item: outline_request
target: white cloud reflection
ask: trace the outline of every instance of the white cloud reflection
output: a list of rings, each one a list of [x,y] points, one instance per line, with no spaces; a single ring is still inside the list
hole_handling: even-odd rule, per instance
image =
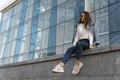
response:
[[[0,8],[4,6],[8,1],[11,1],[9,0],[0,0]],[[1,20],[2,13],[0,11],[0,22]]]

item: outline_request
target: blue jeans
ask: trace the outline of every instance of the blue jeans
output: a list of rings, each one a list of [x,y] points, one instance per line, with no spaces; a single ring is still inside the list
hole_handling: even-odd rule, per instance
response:
[[[70,58],[73,53],[77,54],[76,55],[76,59],[79,60],[80,60],[82,53],[82,51],[89,48],[89,40],[87,39],[81,39],[83,40],[79,40],[76,44],[76,45],[69,48],[67,50],[65,54],[62,59],[62,61],[65,65]]]

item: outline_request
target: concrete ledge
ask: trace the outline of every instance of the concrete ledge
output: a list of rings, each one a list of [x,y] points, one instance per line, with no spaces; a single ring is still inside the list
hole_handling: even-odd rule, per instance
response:
[[[111,51],[116,50],[120,50],[120,44],[113,44],[115,45],[111,45]]]
[[[59,55],[55,55],[47,57],[36,59],[28,61],[25,61],[13,63],[10,64],[0,65],[0,68],[10,67],[22,65],[32,64],[44,62],[57,60],[61,59],[64,54],[57,54]],[[114,49],[112,47],[112,50],[111,50],[109,46],[104,46],[102,47],[98,47],[91,49],[86,50],[83,52],[83,56],[93,55],[98,54],[99,54],[112,51]],[[114,50],[118,50],[118,48],[116,49],[115,47]],[[71,56],[74,57],[74,56],[75,55]],[[116,47],[117,47],[117,46],[116,45]]]
[[[73,55],[72,57],[64,67],[65,71],[64,73],[52,73],[52,71],[51,70],[59,63],[61,58],[63,55],[64,54],[58,55],[57,55],[46,57],[45,58],[28,61],[21,62],[4,65],[3,64],[0,68],[0,80],[119,80],[120,72],[120,49],[116,49],[115,47],[114,50],[110,50],[112,49],[111,47],[113,46],[107,47],[108,46],[104,47],[106,46],[92,49],[91,49],[84,51],[83,56],[81,59],[84,65],[79,74],[77,75],[72,75],[71,73],[76,60]]]

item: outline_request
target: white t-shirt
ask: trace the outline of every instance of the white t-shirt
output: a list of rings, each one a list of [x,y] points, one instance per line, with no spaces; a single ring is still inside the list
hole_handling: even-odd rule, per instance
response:
[[[80,23],[77,27],[77,31],[74,39],[73,46],[75,46],[77,41],[83,39],[89,39],[89,44],[92,45],[93,45],[93,36],[89,30],[90,29],[85,29],[85,25],[81,23],[81,25]],[[86,27],[89,28],[89,26]]]

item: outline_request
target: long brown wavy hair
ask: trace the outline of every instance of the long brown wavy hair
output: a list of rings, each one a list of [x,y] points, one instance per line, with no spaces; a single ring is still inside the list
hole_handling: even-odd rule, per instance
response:
[[[85,29],[87,29],[87,25],[92,21],[91,18],[90,14],[88,13],[90,12],[84,11],[80,14],[79,18],[79,20],[78,24],[83,23],[85,25]],[[84,19],[85,20],[81,21],[81,17],[82,15],[81,14],[84,14]]]

